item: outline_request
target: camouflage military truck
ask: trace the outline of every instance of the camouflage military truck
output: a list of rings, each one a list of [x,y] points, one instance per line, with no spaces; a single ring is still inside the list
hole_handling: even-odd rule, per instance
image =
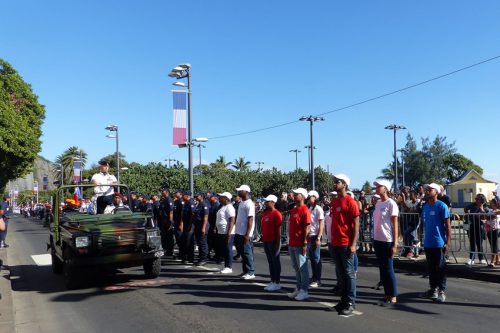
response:
[[[62,186],[58,190],[53,203],[53,221],[50,227],[50,237],[48,247],[51,251],[52,261],[52,269],[55,274],[64,274],[67,288],[72,289],[80,286],[82,273],[98,268],[111,269],[133,267],[142,265],[147,278],[155,278],[159,276],[161,268],[161,258],[164,254],[161,244],[160,232],[150,212],[143,213],[132,212],[127,208],[116,210],[109,214],[92,214],[92,210],[80,206],[79,202],[68,198],[71,197],[70,191],[74,191],[76,186]],[[122,195],[129,197],[130,203],[129,191],[127,185],[115,185]],[[82,192],[88,192],[94,185],[78,185]]]

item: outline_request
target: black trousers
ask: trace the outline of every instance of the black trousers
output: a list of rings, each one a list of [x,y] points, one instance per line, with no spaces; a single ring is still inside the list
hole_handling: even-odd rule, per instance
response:
[[[97,214],[103,214],[105,209],[108,205],[112,205],[113,203],[112,199],[112,195],[107,195],[109,196],[99,196],[97,199]]]

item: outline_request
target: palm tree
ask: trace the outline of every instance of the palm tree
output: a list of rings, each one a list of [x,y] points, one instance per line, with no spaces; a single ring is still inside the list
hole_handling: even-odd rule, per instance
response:
[[[55,179],[61,179],[61,173],[60,164],[63,168],[64,172],[64,184],[70,184],[73,179],[73,162],[76,160],[81,159],[82,165],[82,169],[84,169],[87,159],[87,153],[83,151],[83,150],[76,146],[72,146],[67,149],[60,155],[56,157],[55,163],[59,165],[55,165],[52,171],[54,175]]]
[[[212,165],[213,167],[218,168],[224,169],[230,166],[231,164],[231,162],[227,162],[227,161],[223,155],[220,155],[215,161]]]
[[[232,165],[233,168],[239,171],[245,171],[249,169],[251,164],[251,162],[249,161],[245,161],[245,159],[244,157],[240,157],[237,159],[235,159]]]

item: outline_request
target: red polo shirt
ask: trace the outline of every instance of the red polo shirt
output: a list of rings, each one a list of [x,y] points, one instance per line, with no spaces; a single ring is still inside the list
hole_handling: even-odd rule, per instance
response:
[[[275,240],[280,241],[280,239],[277,239],[278,231],[282,224],[282,216],[278,209],[274,209],[272,210],[267,210],[262,213],[261,221],[262,241],[266,242],[270,242]]]
[[[305,236],[307,226],[311,224],[311,215],[308,206],[304,204],[300,206],[293,208],[290,213],[289,226],[289,246],[296,247],[303,247],[306,234]]]
[[[354,199],[347,194],[343,197],[335,198],[331,203],[330,213],[332,220],[331,230],[332,240],[332,246],[349,246],[353,237],[355,225],[354,222],[354,218],[360,216],[358,205]]]

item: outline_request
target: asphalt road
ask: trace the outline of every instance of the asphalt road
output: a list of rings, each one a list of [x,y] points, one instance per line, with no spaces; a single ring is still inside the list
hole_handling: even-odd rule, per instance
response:
[[[267,262],[261,248],[255,248],[257,280],[244,281],[235,276],[241,273],[241,262],[233,265],[234,276],[222,276],[216,273],[217,266],[193,267],[169,259],[164,260],[161,277],[154,280],[144,280],[141,267],[124,270],[115,275],[92,275],[82,290],[65,291],[63,277],[52,274],[50,266],[37,266],[31,255],[46,254],[47,230],[31,220],[13,218],[9,227],[8,240],[11,246],[8,250],[8,263],[11,269],[16,332],[250,332],[305,332],[309,331],[370,332],[402,331],[409,332],[489,332],[498,330],[500,323],[500,284],[453,278],[448,279],[448,301],[442,305],[418,298],[419,293],[428,288],[427,279],[416,273],[398,272],[399,304],[393,308],[386,308],[375,305],[383,292],[370,289],[378,280],[378,268],[361,266],[358,273],[358,315],[343,317],[327,309],[339,300],[327,292],[334,285],[333,267],[329,261],[324,263],[323,287],[310,291],[311,300],[303,302],[289,300],[285,293],[294,287],[294,276],[287,253],[282,256],[283,275],[282,284],[286,289],[281,292],[269,293],[262,290],[267,282]]]

